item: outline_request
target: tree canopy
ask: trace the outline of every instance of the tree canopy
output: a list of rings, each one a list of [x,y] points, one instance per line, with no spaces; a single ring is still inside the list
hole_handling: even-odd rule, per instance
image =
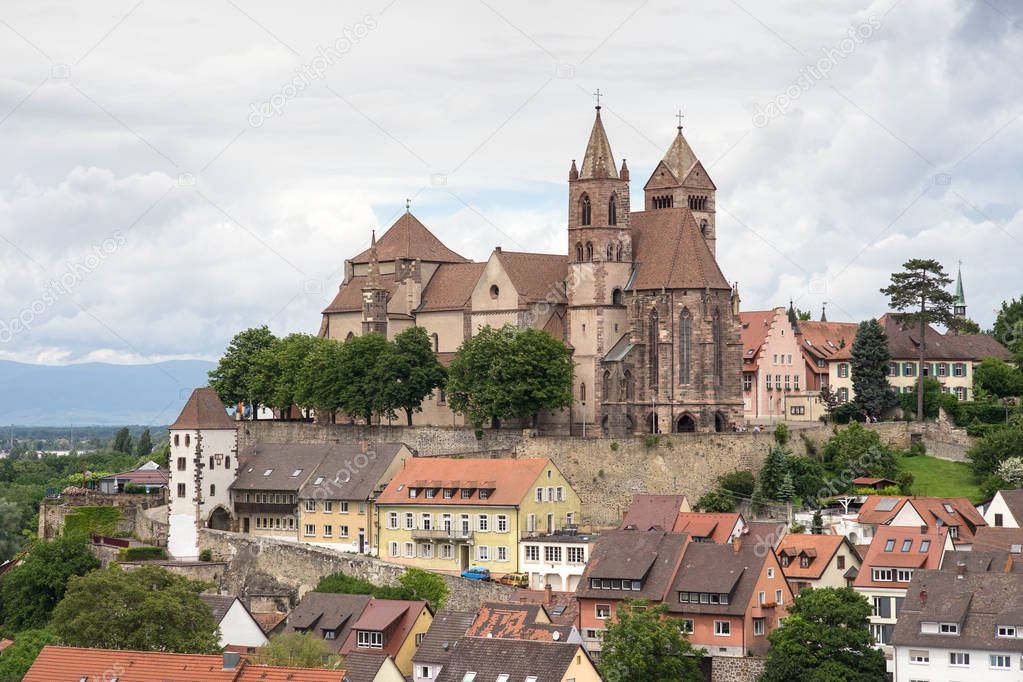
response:
[[[403,410],[406,416],[407,424],[411,426],[414,412],[421,411],[423,400],[437,388],[443,386],[446,378],[446,370],[438,361],[432,347],[432,343],[425,329],[417,326],[403,331],[396,335],[383,361],[377,365],[382,374],[381,378],[385,389],[386,402],[389,407]]]
[[[268,643],[257,651],[258,660],[262,663],[272,666],[314,668],[331,665],[334,658],[329,643],[312,632],[292,632],[276,634],[270,637]]]
[[[995,473],[1001,463],[1010,458],[1019,456],[1023,451],[1023,415],[1014,415],[1005,425],[988,432],[975,443],[967,453],[967,458],[971,461],[973,469],[978,478],[982,479]]]
[[[704,679],[699,669],[697,656],[704,651],[694,649],[680,629],[679,621],[666,616],[668,605],[647,606],[641,602],[626,600],[617,607],[615,619],[608,624],[602,640],[601,662],[599,669],[605,680],[641,680],[655,682],[679,681],[696,682]]]
[[[111,446],[111,449],[115,451],[128,454],[132,453],[132,438],[128,427],[123,427],[116,434]]]
[[[135,453],[138,458],[147,457],[153,452],[153,444],[150,430],[147,426],[141,433],[135,446]]]
[[[70,579],[64,598],[54,608],[51,629],[61,642],[69,646],[147,651],[171,651],[183,653],[214,653],[219,651],[219,625],[214,621],[211,609],[198,596],[209,585],[174,574],[160,566],[143,566],[129,572],[115,566]]]
[[[837,430],[824,446],[822,453],[825,464],[834,472],[848,471],[853,477],[864,476],[873,476],[894,479],[898,472],[898,465],[893,451],[882,443],[878,433],[863,426],[855,421],[845,428]]]
[[[999,359],[992,357],[983,359],[979,366],[974,370],[974,389],[982,389],[991,395],[999,398],[1018,397],[1023,395],[1023,373],[1018,369]]]
[[[764,682],[788,682],[795,680],[826,682],[833,680],[855,680],[861,682],[882,682],[887,679],[884,653],[875,647],[868,626],[871,606],[864,597],[849,588],[824,588],[804,590],[796,597],[783,626],[767,635],[772,647],[768,651],[765,670],[760,680]]]
[[[254,403],[253,397],[249,391],[249,378],[253,371],[253,365],[259,352],[271,346],[276,338],[265,325],[244,330],[235,335],[230,342],[224,354],[219,361],[217,367],[209,372],[210,385],[218,394],[222,401],[228,405],[242,403]]]
[[[869,415],[878,417],[895,403],[895,396],[888,382],[889,365],[891,356],[884,330],[877,320],[872,319],[863,322],[859,325],[851,351],[852,383],[855,395],[855,403]]]

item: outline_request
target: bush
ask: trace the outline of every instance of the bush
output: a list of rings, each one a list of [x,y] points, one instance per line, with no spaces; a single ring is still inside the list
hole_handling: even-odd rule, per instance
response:
[[[134,546],[121,549],[119,553],[119,561],[134,561],[161,560],[167,558],[166,552],[162,547],[142,546]]]
[[[790,438],[789,429],[785,423],[778,423],[774,431],[774,438],[777,444],[782,447],[786,446]]]
[[[610,443],[610,448],[613,453],[619,449],[619,444],[616,440],[612,440]]]
[[[719,488],[744,498],[748,498],[752,496],[755,486],[755,481],[754,474],[749,470],[734,470],[718,477],[717,481]]]
[[[212,553],[211,549],[202,549],[199,555],[199,560],[204,562],[208,562],[212,561]]]
[[[649,448],[655,447],[659,443],[660,439],[659,435],[655,434],[646,434],[643,439],[644,445]]]
[[[700,512],[733,513],[736,509],[735,499],[726,491],[718,489],[706,493],[698,499],[694,506],[694,510]]]
[[[84,506],[76,508],[74,512],[65,516],[64,532],[83,535],[87,537],[94,535],[112,536],[116,531],[117,525],[122,517],[120,510],[113,506]]]
[[[836,407],[832,412],[832,421],[837,424],[847,424],[852,421],[863,422],[866,420],[861,408],[851,402],[846,402]]]

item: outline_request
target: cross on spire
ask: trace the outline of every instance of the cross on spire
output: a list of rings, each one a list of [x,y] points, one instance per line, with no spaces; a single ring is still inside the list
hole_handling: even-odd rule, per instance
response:
[[[405,202],[406,208],[406,213],[410,213],[410,208],[411,200],[410,198],[406,198]]]
[[[601,93],[601,92],[598,87],[595,92],[592,94],[595,96],[596,100],[596,110],[600,110],[601,106],[600,105],[600,97],[605,93]]]
[[[683,117],[684,119],[684,114],[683,114],[681,109],[679,109],[677,114],[676,115],[677,121],[678,119],[678,124],[677,128],[680,132],[681,131],[683,127],[682,122]]]

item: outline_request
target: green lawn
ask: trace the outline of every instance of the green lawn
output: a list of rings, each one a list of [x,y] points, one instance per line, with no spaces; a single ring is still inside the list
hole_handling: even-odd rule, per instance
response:
[[[965,497],[976,503],[982,501],[983,495],[980,486],[975,480],[971,467],[966,463],[948,461],[928,456],[917,456],[898,459],[902,469],[912,473],[914,477],[912,492],[919,496],[944,497]]]

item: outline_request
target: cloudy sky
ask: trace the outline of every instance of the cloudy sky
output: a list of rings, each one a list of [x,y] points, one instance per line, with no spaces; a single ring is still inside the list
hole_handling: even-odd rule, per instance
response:
[[[606,126],[616,157],[630,162],[634,205],[641,201],[642,185],[672,139],[680,107],[687,137],[718,186],[718,255],[727,278],[739,281],[745,309],[784,305],[791,298],[817,315],[826,300],[830,319],[859,320],[885,311],[878,289],[908,257],[936,257],[952,272],[961,258],[971,316],[987,327],[1002,299],[1020,295],[1023,227],[1020,195],[1023,141],[1023,14],[1012,0],[756,0],[631,0],[572,3],[472,0],[442,4],[396,0],[280,3],[249,0],[64,2],[5,0],[0,15],[0,358],[47,363],[93,360],[137,362],[176,357],[214,358],[238,329],[266,323],[277,333],[317,330],[320,312],[340,283],[344,259],[366,247],[371,229],[389,226],[411,197],[413,210],[449,247],[482,260],[495,247],[565,253],[566,179],[570,161],[581,158],[593,116],[593,90],[601,88]]]

